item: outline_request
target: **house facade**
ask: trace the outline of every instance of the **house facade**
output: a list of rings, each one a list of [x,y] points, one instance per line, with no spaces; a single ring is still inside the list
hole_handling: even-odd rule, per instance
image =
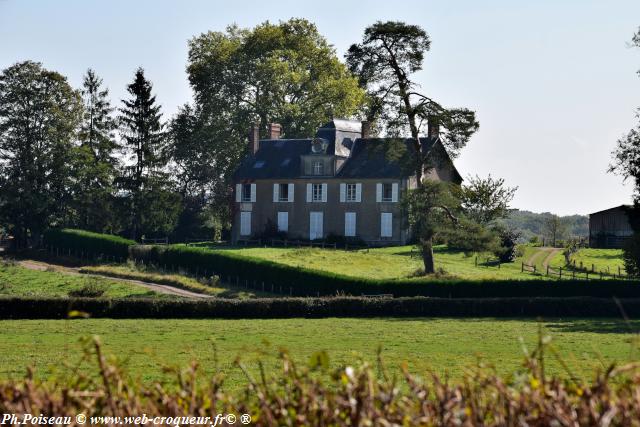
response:
[[[335,119],[320,128],[312,139],[280,139],[280,125],[274,124],[269,125],[269,138],[260,140],[256,126],[250,132],[250,152],[234,175],[234,192],[232,242],[236,243],[261,233],[270,222],[291,239],[312,240],[325,239],[329,234],[361,239],[372,245],[404,244],[409,238],[400,203],[403,193],[416,186],[415,176],[404,170],[399,156],[410,151],[414,144],[410,139],[370,138],[368,134],[369,123]],[[437,136],[437,129],[430,129],[430,137],[420,139],[423,150],[440,154],[446,159],[428,173],[430,178],[460,183],[461,178]]]

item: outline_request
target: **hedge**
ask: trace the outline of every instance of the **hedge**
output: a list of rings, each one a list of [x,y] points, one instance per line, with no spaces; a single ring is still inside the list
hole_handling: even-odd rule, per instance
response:
[[[47,248],[58,249],[65,251],[69,251],[71,254],[95,257],[101,256],[115,257],[121,260],[127,259],[129,247],[136,244],[135,241],[126,239],[118,236],[106,234],[102,234],[76,229],[53,229],[47,231],[44,236],[44,244]]]
[[[603,317],[620,318],[623,313],[632,318],[640,318],[640,299],[630,299],[620,300],[620,307],[614,299],[585,297],[565,298],[487,298],[479,299],[467,298],[451,299],[420,297],[404,298],[377,298],[355,297],[250,299],[245,300],[216,298],[203,300],[120,299],[80,298],[61,299],[28,297],[0,298],[0,319],[65,319],[73,311],[84,313],[93,318],[282,318],[369,317],[536,317]]]
[[[527,280],[498,280],[476,281],[463,280],[421,281],[403,279],[395,280],[381,280],[351,277],[333,273],[291,266],[253,257],[228,252],[221,250],[182,246],[135,246],[130,249],[130,256],[138,262],[150,263],[168,269],[182,269],[196,275],[219,275],[223,281],[233,285],[237,280],[241,286],[248,282],[250,287],[261,290],[263,282],[267,292],[273,288],[279,293],[295,296],[313,296],[345,294],[351,295],[391,294],[397,297],[412,296],[424,296],[448,298],[534,297],[567,297],[584,296],[599,297],[640,298],[640,283],[621,280],[585,281],[575,280],[553,281]]]

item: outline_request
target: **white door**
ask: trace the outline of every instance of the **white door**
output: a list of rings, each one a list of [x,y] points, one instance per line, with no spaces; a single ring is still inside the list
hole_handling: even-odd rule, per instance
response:
[[[354,237],[356,234],[356,213],[354,212],[346,212],[345,215],[345,233],[344,235],[348,237]]]
[[[288,232],[288,212],[278,212],[277,222],[278,230],[284,232]]]
[[[310,212],[310,240],[319,239],[323,238],[323,212]]]
[[[251,235],[251,212],[241,212],[240,215],[240,235],[243,236],[247,236]]]

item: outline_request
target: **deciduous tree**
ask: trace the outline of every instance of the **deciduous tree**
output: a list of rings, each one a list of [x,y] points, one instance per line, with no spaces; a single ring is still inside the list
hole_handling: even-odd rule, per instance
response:
[[[40,63],[25,61],[8,67],[0,73],[0,216],[21,245],[26,245],[28,238],[37,239],[42,231],[48,226],[61,224],[70,200],[70,166],[73,162],[75,133],[80,122],[82,107],[80,94],[69,86],[66,78],[58,73],[44,69]]]

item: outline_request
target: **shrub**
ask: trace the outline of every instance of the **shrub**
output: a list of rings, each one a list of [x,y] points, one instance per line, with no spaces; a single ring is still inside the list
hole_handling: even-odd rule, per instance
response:
[[[501,318],[524,317],[615,317],[620,315],[620,306],[611,298],[576,297],[572,298],[445,298],[416,297],[399,298],[342,297],[230,299],[222,298],[186,299],[128,298],[124,299],[86,298],[0,297],[0,319],[66,319],[71,311],[85,313],[92,318],[167,319],[205,319],[212,318],[241,319],[316,318],[349,317],[355,318],[388,316],[393,317],[497,317]],[[628,299],[619,301],[625,313],[632,318],[640,317],[640,299]]]
[[[195,274],[206,276],[216,274],[224,281],[233,283],[237,280],[248,281],[257,287],[264,283],[266,291],[272,287],[281,293],[300,296],[334,295],[341,293],[351,295],[374,294],[392,294],[396,296],[425,296],[454,298],[521,297],[551,296],[640,297],[640,287],[637,283],[619,280],[593,281],[567,280],[560,283],[532,280],[510,280],[470,281],[450,279],[437,279],[426,282],[409,279],[385,280],[353,277],[296,266],[291,266],[245,255],[219,250],[182,246],[160,246],[146,247],[136,246],[131,248],[131,257],[137,260],[174,269],[180,268]]]
[[[74,229],[53,229],[47,231],[44,236],[44,243],[46,247],[56,248],[79,255],[83,254],[97,257],[102,255],[110,257],[115,257],[122,260],[127,259],[129,247],[137,243],[131,240],[125,239],[119,236],[95,233],[87,231]]]
[[[80,297],[95,298],[103,296],[108,289],[107,285],[98,282],[97,279],[92,279],[82,287],[78,289],[69,291],[68,294],[71,297]]]

